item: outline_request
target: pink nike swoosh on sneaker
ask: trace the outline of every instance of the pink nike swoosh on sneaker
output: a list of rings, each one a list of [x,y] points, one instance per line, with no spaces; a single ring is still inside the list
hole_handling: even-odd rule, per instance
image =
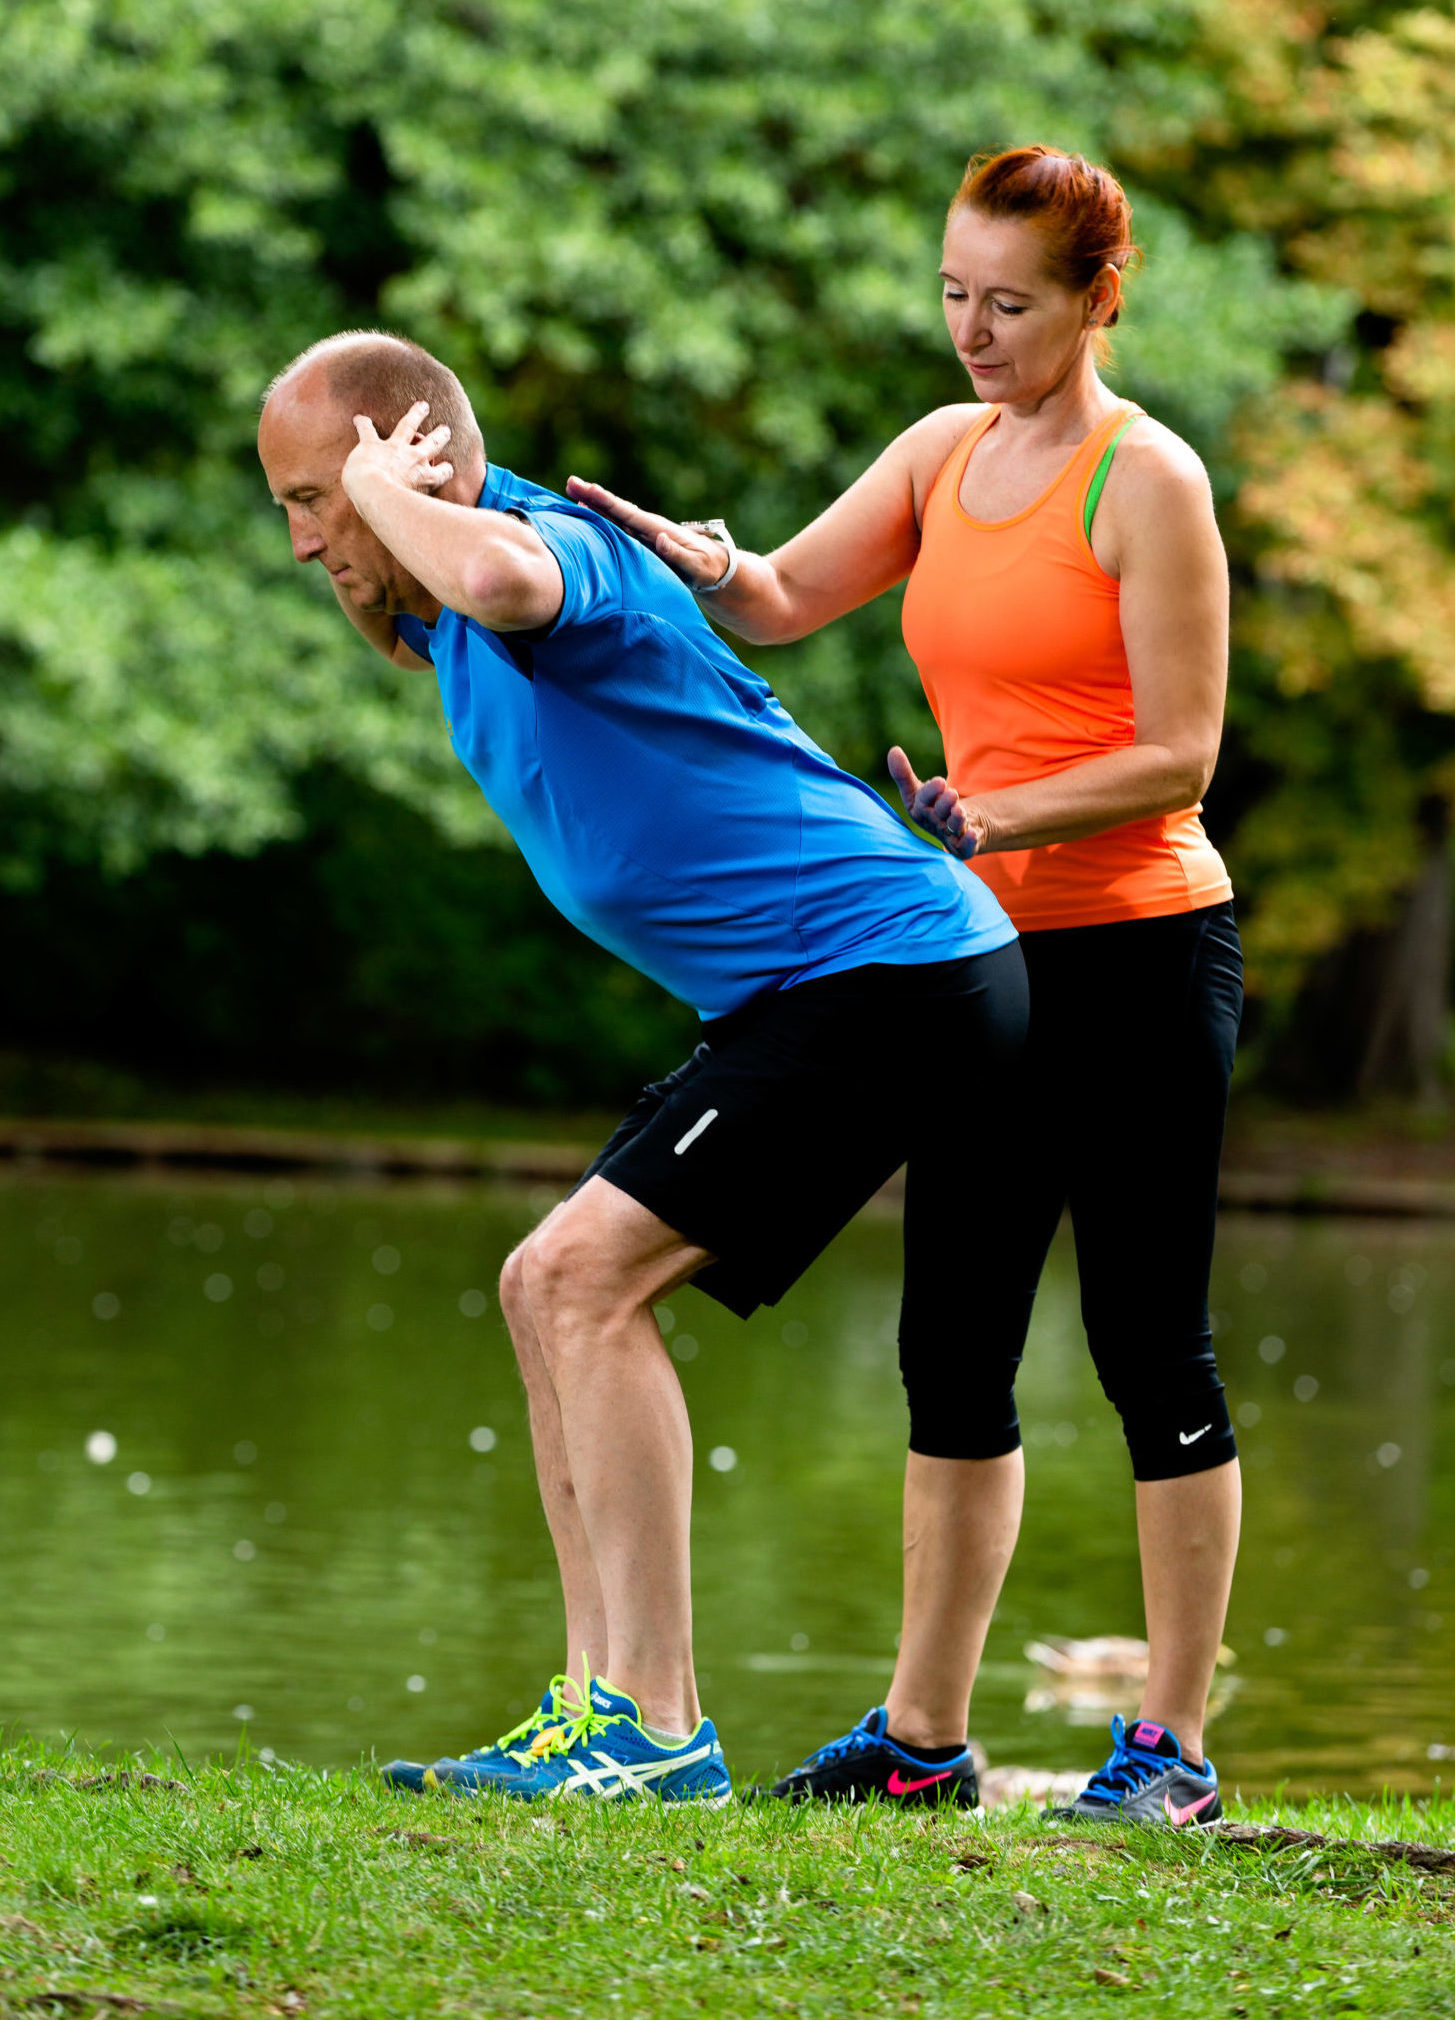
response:
[[[920,1780],[906,1781],[901,1778],[900,1771],[896,1768],[890,1775],[887,1786],[888,1793],[893,1796],[902,1796],[925,1788],[949,1778],[951,1770],[947,1769],[930,1775]]]
[[[1215,1799],[1217,1791],[1214,1789],[1184,1807],[1174,1806],[1166,1793],[1163,1798],[1164,1810],[1171,1823],[1176,1827],[1180,1827],[1190,1822]]]

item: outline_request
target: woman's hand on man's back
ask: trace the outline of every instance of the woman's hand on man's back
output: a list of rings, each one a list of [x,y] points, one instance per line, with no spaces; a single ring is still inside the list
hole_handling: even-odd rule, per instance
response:
[[[922,782],[915,773],[904,750],[896,745],[888,751],[888,768],[899,790],[908,819],[934,837],[951,853],[967,861],[983,847],[988,837],[975,810],[966,806],[956,788],[938,775]]]

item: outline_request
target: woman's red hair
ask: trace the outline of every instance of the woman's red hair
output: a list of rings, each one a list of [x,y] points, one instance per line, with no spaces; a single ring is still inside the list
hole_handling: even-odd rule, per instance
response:
[[[967,206],[992,219],[1020,219],[1037,227],[1045,241],[1048,272],[1059,284],[1076,291],[1087,288],[1104,265],[1122,271],[1131,259],[1141,260],[1142,254],[1131,238],[1131,207],[1119,183],[1109,172],[1083,159],[1040,144],[972,158],[950,207],[950,215]],[[1118,320],[1114,310],[1107,323]]]

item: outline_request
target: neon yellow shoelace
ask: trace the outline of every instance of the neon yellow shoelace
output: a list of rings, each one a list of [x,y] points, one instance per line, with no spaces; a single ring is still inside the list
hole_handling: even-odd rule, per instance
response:
[[[579,1686],[582,1709],[574,1715],[567,1713],[562,1701],[562,1723],[549,1725],[539,1732],[531,1743],[528,1757],[533,1760],[542,1760],[556,1754],[565,1754],[581,1740],[594,1736],[623,1719],[623,1713],[602,1714],[592,1704],[592,1679],[587,1658],[583,1654],[581,1682]],[[555,1679],[564,1686],[567,1678]]]
[[[563,1672],[552,1677],[549,1686],[550,1708],[549,1713],[538,1705],[523,1721],[496,1740],[495,1745],[502,1752],[518,1754],[529,1752],[536,1738],[562,1721],[569,1721],[570,1715],[565,1709],[564,1692],[571,1679]]]

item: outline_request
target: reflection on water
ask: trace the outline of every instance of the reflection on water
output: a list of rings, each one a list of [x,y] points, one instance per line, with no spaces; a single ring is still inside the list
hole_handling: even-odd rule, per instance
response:
[[[551,1553],[536,1499],[522,1401],[493,1291],[500,1260],[553,1196],[525,1191],[16,1179],[1,1188],[0,1715],[11,1728],[203,1751],[232,1748],[245,1721],[256,1746],[317,1762],[458,1750],[517,1720],[564,1658]],[[1218,1339],[1247,1463],[1247,1541],[1227,1637],[1238,1659],[1210,1744],[1226,1778],[1247,1788],[1430,1789],[1455,1743],[1455,1467],[1455,1226],[1231,1219],[1225,1222],[1215,1285]],[[898,1228],[865,1215],[781,1306],[744,1327],[689,1290],[664,1318],[697,1432],[696,1599],[703,1692],[740,1774],[759,1775],[845,1727],[883,1693],[897,1628],[899,1487],[904,1418],[895,1362]],[[1069,1249],[1055,1250],[1020,1390],[1031,1480],[1026,1528],[977,1688],[973,1727],[996,1761],[1089,1766],[1103,1749],[1071,1694],[1049,1692],[1022,1654],[1029,1639],[1142,1632],[1129,1478],[1119,1433],[1082,1347]]]

